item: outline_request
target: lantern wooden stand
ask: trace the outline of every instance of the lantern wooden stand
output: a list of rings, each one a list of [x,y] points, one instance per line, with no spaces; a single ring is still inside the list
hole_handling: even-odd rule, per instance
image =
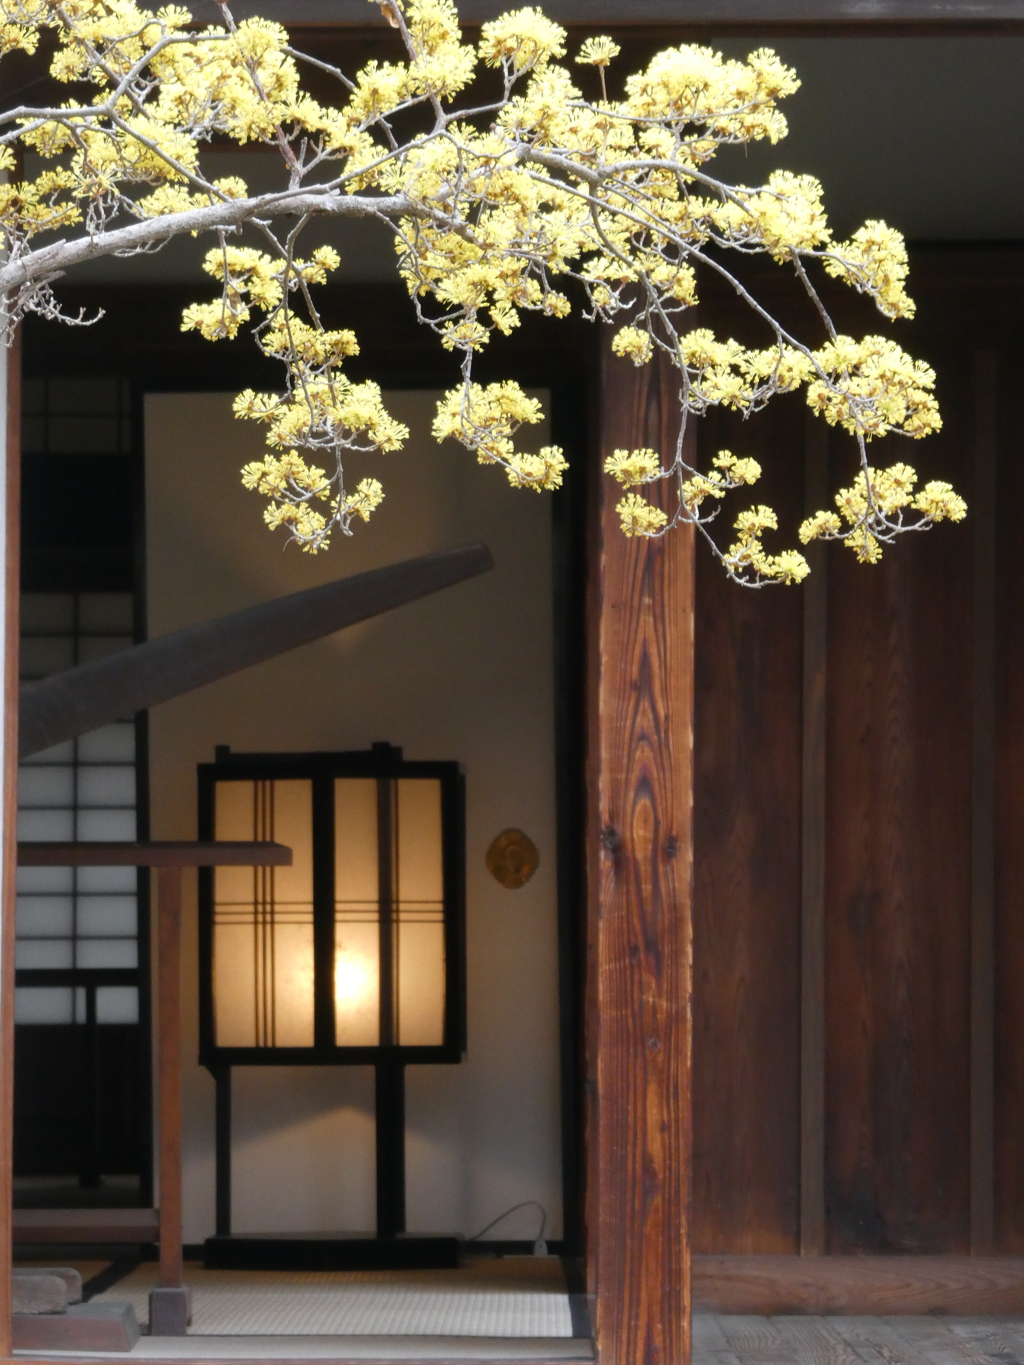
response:
[[[303,1270],[453,1267],[459,1264],[460,1239],[452,1235],[408,1235],[405,1230],[405,1067],[410,1064],[458,1063],[465,1047],[463,778],[456,762],[407,761],[397,747],[378,743],[368,750],[342,753],[237,754],[219,746],[214,763],[199,766],[199,835],[219,839],[281,839],[295,850],[293,864],[285,873],[221,874],[211,868],[200,874],[200,1059],[215,1078],[217,1235],[205,1242],[204,1264],[215,1268]],[[376,1079],[376,1229],[365,1232],[231,1234],[231,1072],[238,1066],[339,1065],[373,1065]]]
[[[289,866],[293,860],[290,847],[267,841],[209,841],[205,842],[63,843],[29,843],[18,845],[18,863],[22,866],[145,866],[157,869],[156,927],[157,965],[155,1028],[158,1081],[157,1087],[159,1210],[117,1211],[130,1214],[133,1222],[151,1235],[155,1229],[159,1248],[158,1284],[150,1295],[150,1334],[154,1336],[184,1336],[190,1316],[189,1290],[183,1283],[182,1217],[181,1026],[180,969],[181,874],[184,867],[242,866],[246,867]],[[46,1241],[78,1242],[96,1240],[97,1210],[47,1210]],[[68,1350],[66,1326],[57,1319],[59,1339]],[[34,1224],[24,1230],[36,1241],[42,1230]],[[15,1239],[20,1230],[15,1215]],[[110,1211],[102,1211],[106,1222]]]

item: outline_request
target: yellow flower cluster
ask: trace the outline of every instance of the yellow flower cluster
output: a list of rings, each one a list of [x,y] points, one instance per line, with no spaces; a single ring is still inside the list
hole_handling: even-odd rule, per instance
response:
[[[320,378],[302,383],[283,397],[246,390],[235,399],[234,415],[268,424],[267,445],[285,450],[281,456],[269,455],[244,467],[243,486],[271,499],[264,516],[272,530],[285,524],[303,549],[314,553],[327,547],[332,526],[349,535],[354,518],[366,521],[385,496],[378,480],[364,478],[350,495],[344,491],[344,457],[348,451],[387,451],[399,448],[408,437],[408,429],[386,413],[378,386],[371,382],[356,384],[338,375],[331,380]],[[335,469],[331,475],[311,464],[299,453],[301,449],[327,451],[334,457]],[[326,501],[331,498],[329,519],[311,507],[312,500]]]
[[[758,190],[738,188],[733,195],[721,202],[704,204],[703,222],[731,245],[750,245],[767,252],[780,262],[788,260],[794,252],[807,252],[829,241],[830,234],[822,201],[822,187],[814,177],[779,171],[771,173],[765,188]]]
[[[479,49],[482,58],[490,66],[508,65],[514,72],[521,73],[546,66],[549,61],[565,55],[565,30],[548,19],[534,6],[508,13],[482,26]]]
[[[837,244],[822,255],[824,268],[832,276],[850,284],[860,292],[869,294],[875,301],[880,311],[888,318],[914,317],[915,304],[907,295],[904,287],[908,271],[908,260],[903,236],[880,220],[870,220],[856,231],[848,242]]]
[[[650,537],[660,534],[665,528],[669,519],[666,512],[652,505],[636,493],[631,493],[619,501],[616,507],[623,534],[628,537]]]
[[[509,380],[484,387],[470,382],[445,394],[439,402],[432,432],[438,442],[453,437],[477,454],[478,463],[502,465],[511,485],[541,491],[560,487],[567,464],[560,447],[543,447],[537,454],[516,452],[513,439],[524,424],[536,424],[543,419],[541,402],[526,395],[519,385]]]
[[[738,458],[727,450],[723,450],[712,460],[713,468],[706,474],[696,473],[683,483],[682,499],[686,508],[694,517],[698,515],[701,503],[709,496],[719,501],[729,492],[742,486],[754,484],[760,477],[762,472],[760,464],[752,458]]]
[[[651,359],[653,352],[653,343],[648,331],[628,325],[621,328],[612,340],[612,349],[615,354],[631,359],[636,366],[644,365]]]
[[[649,447],[632,450],[617,449],[605,461],[604,466],[605,472],[609,474],[625,487],[634,487],[660,479],[663,473],[659,455]]]
[[[868,440],[895,431],[918,439],[941,429],[941,420],[934,394],[935,375],[931,367],[908,356],[897,343],[881,336],[868,336],[859,341],[842,335],[812,354],[821,378],[812,379],[807,388],[807,404],[831,423]]]
[[[613,352],[639,366],[658,353],[678,370],[682,424],[718,405],[751,416],[778,394],[803,387],[810,409],[864,441],[891,433],[921,438],[940,427],[932,370],[886,338],[836,336],[817,349],[790,335],[753,299],[770,343],[758,350],[694,324],[699,270],[725,272],[730,251],[770,257],[810,289],[811,271],[824,272],[866,296],[889,318],[912,316],[904,239],[884,222],[870,221],[843,242],[833,242],[817,178],[777,169],[760,186],[715,179],[711,164],[720,146],[779,141],[787,131],[780,103],[800,86],[796,74],[767,47],[735,60],[697,43],[661,51],[609,96],[605,73],[621,52],[607,35],[585,39],[573,62],[598,68],[601,99],[585,99],[566,64],[567,32],[533,4],[484,22],[476,45],[464,41],[455,0],[385,0],[405,56],[340,74],[336,106],[307,94],[284,26],[258,17],[203,26],[178,4],[152,10],[126,0],[0,0],[0,53],[35,50],[45,30],[52,77],[76,88],[61,109],[19,110],[0,137],[0,282],[10,323],[32,309],[59,317],[49,284],[63,266],[32,247],[42,232],[87,237],[90,252],[117,249],[116,229],[140,228],[139,250],[182,232],[214,234],[205,264],[219,295],[186,309],[182,324],[212,341],[251,327],[262,350],[285,367],[282,394],[241,394],[235,411],[267,425],[269,454],[246,469],[246,485],[269,500],[266,518],[311,551],[370,515],[384,494],[374,479],[345,488],[348,453],[394,450],[408,434],[385,410],[377,385],[351,382],[342,366],[359,349],[351,331],[325,327],[311,293],[340,263],[329,247],[302,254],[297,241],[307,219],[343,213],[385,219],[394,231],[398,268],[418,316],[460,360],[463,381],[440,402],[433,434],[461,441],[482,463],[500,465],[513,487],[558,488],[567,464],[561,449],[517,450],[517,432],[541,419],[540,404],[511,382],[481,386],[472,377],[473,358],[494,338],[512,334],[526,311],[565,318],[580,297],[587,316],[614,326]],[[761,544],[774,514],[761,506],[741,515],[729,549],[715,545],[706,529],[723,497],[760,477],[759,463],[720,452],[707,473],[687,465],[678,451],[615,451],[604,467],[627,490],[618,511],[627,535],[658,536],[683,521],[697,524],[728,571],[742,582],[799,581],[807,566],[796,551],[769,556]],[[821,513],[812,535],[839,536],[868,559],[900,529],[963,515],[953,490],[931,483],[903,505],[880,473],[878,490],[847,488],[839,513]],[[213,178],[206,171],[206,148],[224,139],[276,149],[283,169],[277,193],[256,195],[239,177]],[[16,145],[42,158],[39,174],[17,179]],[[664,481],[673,496],[645,499],[636,489]],[[259,250],[236,234],[252,221],[260,226]],[[472,82],[486,72],[486,107]]]
[[[320,378],[299,384],[292,392],[279,399],[271,394],[256,394],[246,389],[234,402],[235,415],[266,423],[269,428],[267,443],[272,448],[304,447],[333,449],[340,445],[349,446],[357,436],[365,439],[365,449],[392,451],[400,448],[408,436],[408,428],[390,416],[383,405],[379,386],[371,381],[356,384],[340,375],[329,379]]]
[[[644,73],[628,77],[626,111],[632,119],[664,121],[679,128],[705,124],[709,135],[692,140],[690,150],[695,159],[706,159],[721,140],[747,141],[765,138],[776,143],[788,131],[785,119],[775,106],[778,100],[798,90],[800,82],[770,49],[758,49],[744,62],[726,59],[709,47],[686,45],[657,54]]]
[[[917,529],[945,520],[960,522],[967,514],[967,505],[946,481],[931,481],[916,493],[917,473],[910,465],[898,463],[884,469],[864,468],[852,484],[837,493],[835,499],[839,512],[818,511],[801,525],[799,534],[803,544],[815,539],[842,539],[861,561],[874,563],[881,557],[883,545],[903,529]],[[918,513],[917,517],[907,518],[907,511]]]
[[[774,581],[792,584],[801,582],[810,571],[807,561],[798,551],[789,550],[773,556],[765,551],[762,540],[765,531],[777,529],[777,516],[771,508],[761,505],[739,514],[734,524],[738,537],[726,553],[724,561],[730,575],[739,581],[754,584],[766,581]]]

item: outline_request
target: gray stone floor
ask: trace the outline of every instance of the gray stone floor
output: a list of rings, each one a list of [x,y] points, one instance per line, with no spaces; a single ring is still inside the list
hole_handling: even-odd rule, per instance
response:
[[[694,1316],[693,1365],[1024,1365],[1024,1318],[918,1316],[868,1317],[771,1317],[700,1314]]]

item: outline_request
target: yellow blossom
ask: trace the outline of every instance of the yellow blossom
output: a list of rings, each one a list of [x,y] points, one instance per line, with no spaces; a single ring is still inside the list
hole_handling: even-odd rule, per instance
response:
[[[668,519],[667,514],[661,509],[653,506],[637,494],[631,493],[617,503],[616,510],[620,518],[621,528],[626,537],[642,536],[647,537],[654,536],[666,526]]]

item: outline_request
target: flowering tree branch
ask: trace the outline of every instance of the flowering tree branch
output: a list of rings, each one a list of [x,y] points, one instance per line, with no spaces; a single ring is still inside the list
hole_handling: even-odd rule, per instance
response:
[[[564,65],[566,32],[534,8],[519,9],[483,26],[477,47],[464,44],[452,0],[378,0],[404,45],[404,61],[369,63],[353,76],[293,50],[282,27],[257,18],[238,24],[220,0],[221,23],[201,30],[180,6],[147,11],[130,0],[0,0],[0,53],[35,50],[44,29],[57,38],[50,74],[93,95],[56,106],[0,110],[0,217],[5,253],[0,269],[1,322],[8,334],[27,311],[61,317],[51,286],[63,273],[86,259],[152,250],[185,232],[213,237],[205,263],[220,296],[186,309],[182,325],[216,341],[251,325],[258,346],[285,366],[284,392],[238,395],[235,413],[267,425],[267,454],[243,470],[243,483],[268,498],[265,520],[313,553],[369,517],[384,495],[378,479],[345,483],[349,453],[395,450],[409,433],[386,412],[378,385],[350,381],[343,365],[359,348],[353,332],[324,328],[312,292],[340,265],[333,248],[300,249],[306,225],[324,217],[373,217],[389,229],[416,315],[461,362],[461,382],[440,400],[433,430],[439,441],[453,436],[517,487],[541,491],[559,486],[567,462],[557,446],[530,453],[517,443],[522,427],[541,421],[541,405],[512,381],[482,386],[473,380],[473,359],[497,333],[510,334],[526,310],[562,318],[581,305],[586,317],[615,325],[614,351],[640,366],[661,352],[677,371],[681,423],[674,450],[615,450],[604,467],[624,487],[618,510],[625,535],[661,536],[684,522],[696,525],[733,579],[749,585],[800,581],[809,566],[796,548],[770,554],[763,541],[778,525],[773,510],[758,504],[735,515],[732,543],[721,547],[708,531],[724,498],[758,481],[757,460],[721,450],[704,470],[688,464],[687,423],[715,406],[752,415],[779,393],[802,389],[812,410],[854,436],[860,460],[852,483],[798,529],[801,540],[840,538],[863,560],[874,561],[897,534],[964,517],[966,506],[946,483],[919,484],[909,464],[873,469],[867,443],[890,433],[919,439],[940,427],[932,371],[885,336],[847,337],[835,328],[812,277],[822,272],[867,295],[888,319],[913,316],[903,239],[883,222],[869,222],[844,243],[832,239],[816,179],[778,170],[760,187],[731,184],[710,174],[719,147],[783,138],[787,126],[777,104],[798,87],[797,76],[766,48],[738,63],[697,45],[669,49],[625,80],[623,98],[609,98],[605,72],[619,52],[611,38],[588,38],[574,60],[599,71],[602,97],[587,100]],[[736,278],[728,259],[763,254],[793,272],[819,315],[824,345],[794,335]],[[275,193],[252,195],[240,177],[209,178],[200,153],[214,136],[274,149],[281,158],[282,186]],[[693,324],[700,275],[719,275],[736,290],[764,332],[761,346],[748,347]],[[339,104],[327,107],[303,92],[298,74],[305,63],[338,81]],[[502,93],[489,103],[459,106],[481,63],[498,71]],[[669,512],[644,496],[658,482],[674,490]],[[33,162],[33,174],[16,178],[16,150]],[[259,234],[259,247],[239,241],[244,227]]]

